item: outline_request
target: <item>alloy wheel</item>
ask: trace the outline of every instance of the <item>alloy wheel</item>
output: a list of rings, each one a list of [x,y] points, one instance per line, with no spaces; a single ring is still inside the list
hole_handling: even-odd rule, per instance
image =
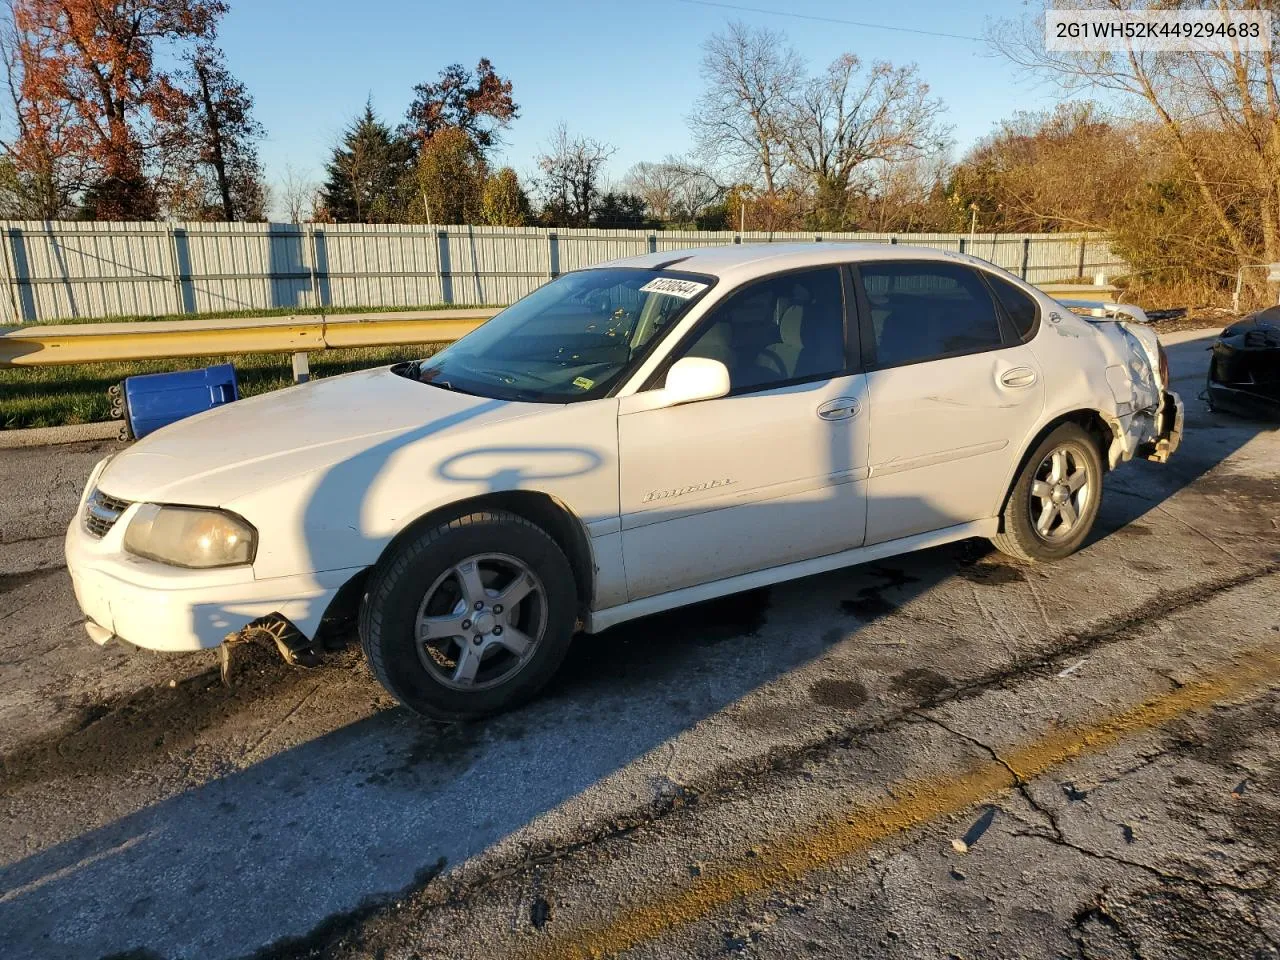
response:
[[[1073,445],[1065,444],[1052,449],[1037,468],[1030,492],[1030,511],[1034,530],[1039,537],[1050,542],[1060,541],[1072,536],[1090,505],[1090,500],[1094,493],[1094,485],[1089,473],[1089,465],[1084,453]]]
[[[427,590],[415,620],[415,646],[422,665],[443,685],[456,689],[475,690],[496,686],[510,679],[531,660],[546,631],[548,618],[546,589],[536,574],[523,562],[506,554],[485,554],[468,557],[443,572]]]

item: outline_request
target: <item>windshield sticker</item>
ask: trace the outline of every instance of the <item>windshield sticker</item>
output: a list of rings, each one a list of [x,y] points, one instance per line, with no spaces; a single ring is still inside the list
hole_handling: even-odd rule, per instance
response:
[[[684,299],[690,299],[707,289],[708,284],[689,280],[660,277],[652,280],[639,288],[639,292],[664,294]]]
[[[583,390],[588,390],[594,385],[594,381],[588,378],[579,376],[572,381],[573,385]]]

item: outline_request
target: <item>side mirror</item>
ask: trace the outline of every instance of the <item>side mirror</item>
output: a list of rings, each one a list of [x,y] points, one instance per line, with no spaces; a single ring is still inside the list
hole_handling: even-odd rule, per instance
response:
[[[668,370],[664,388],[643,391],[620,398],[619,414],[624,415],[662,409],[696,401],[713,399],[727,395],[730,390],[730,379],[727,367],[721,361],[694,357],[685,357],[675,362]]]
[[[726,396],[730,390],[730,376],[725,364],[717,360],[695,357],[684,357],[673,364],[668,370],[665,385],[660,392],[663,396],[662,406],[671,406]]]

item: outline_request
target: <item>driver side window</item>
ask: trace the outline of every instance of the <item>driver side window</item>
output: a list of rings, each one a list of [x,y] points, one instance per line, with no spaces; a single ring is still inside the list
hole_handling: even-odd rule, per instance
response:
[[[696,357],[719,360],[728,368],[732,393],[769,389],[796,382],[838,375],[845,369],[843,284],[839,267],[834,266],[781,275],[753,283],[728,297],[704,318],[686,345],[676,349],[673,359]]]

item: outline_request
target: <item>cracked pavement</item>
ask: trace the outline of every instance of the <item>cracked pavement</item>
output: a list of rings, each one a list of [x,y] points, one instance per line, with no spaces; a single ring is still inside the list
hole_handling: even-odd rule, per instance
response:
[[[61,535],[85,475],[112,442],[0,453],[0,844],[0,932],[6,957],[107,958],[628,956],[893,957],[1280,957],[1280,590],[1280,439],[1273,428],[1208,413],[1199,401],[1209,338],[1181,335],[1168,351],[1189,415],[1185,445],[1170,465],[1130,464],[1108,477],[1099,527],[1087,549],[1057,566],[1022,567],[970,542],[787,584],[644,620],[575,643],[562,676],[529,708],[482,723],[445,727],[414,719],[388,701],[352,649],[335,652],[316,670],[286,668],[267,652],[242,658],[230,689],[218,681],[214,654],[165,656],[88,643],[61,562]]]

